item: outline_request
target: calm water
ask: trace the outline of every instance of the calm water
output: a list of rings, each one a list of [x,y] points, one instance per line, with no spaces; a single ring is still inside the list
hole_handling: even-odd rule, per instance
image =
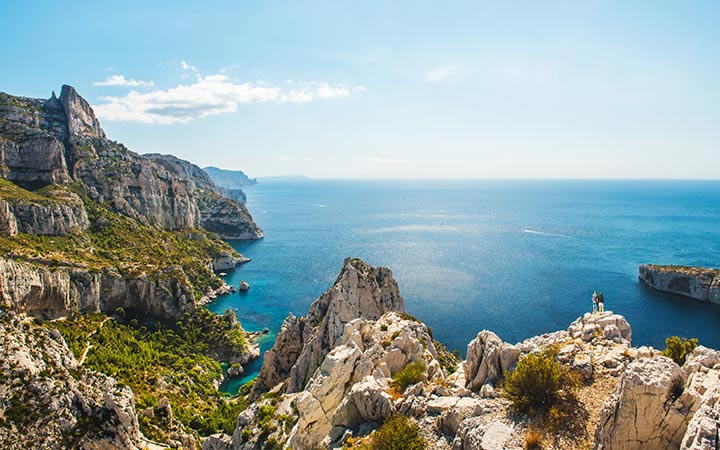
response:
[[[564,328],[591,307],[590,296],[594,289],[605,292],[606,308],[626,316],[633,327],[633,344],[662,347],[665,337],[672,335],[697,336],[703,344],[720,348],[720,307],[659,293],[637,283],[637,265],[650,262],[720,267],[720,182],[617,181],[308,181],[304,182],[267,182],[247,189],[248,206],[267,237],[262,241],[232,243],[240,252],[254,260],[228,275],[227,281],[236,286],[242,278],[252,285],[250,292],[228,295],[209,307],[217,312],[232,306],[247,329],[256,330],[268,327],[273,333],[260,343],[263,350],[268,348],[287,313],[305,314],[310,303],[330,287],[340,270],[345,256],[355,256],[392,269],[406,302],[407,310],[432,328],[436,339],[464,353],[468,342],[482,329],[494,330],[504,341],[516,342],[527,337]],[[246,376],[226,387],[231,390],[254,375],[261,365],[260,361],[247,368]]]

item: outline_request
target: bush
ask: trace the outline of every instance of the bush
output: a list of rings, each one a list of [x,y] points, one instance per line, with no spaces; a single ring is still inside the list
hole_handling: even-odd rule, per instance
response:
[[[674,336],[666,338],[666,349],[661,353],[664,355],[674,360],[678,365],[682,366],[686,359],[687,355],[691,353],[698,345],[698,338],[693,338],[687,339],[682,337]]]
[[[408,386],[421,382],[425,378],[426,364],[424,360],[418,360],[408,364],[394,375],[393,376],[393,381],[391,385],[398,393],[403,393]]]
[[[579,385],[579,377],[564,366],[555,360],[557,353],[557,349],[553,348],[540,354],[529,354],[519,361],[514,371],[507,375],[504,386],[504,394],[511,402],[514,410],[521,413],[533,413],[547,416],[554,406],[556,410],[555,417],[561,411],[570,409],[577,404],[576,391]]]
[[[426,450],[426,444],[418,424],[413,420],[405,416],[392,416],[386,420],[382,426],[371,436],[370,449],[373,450]]]

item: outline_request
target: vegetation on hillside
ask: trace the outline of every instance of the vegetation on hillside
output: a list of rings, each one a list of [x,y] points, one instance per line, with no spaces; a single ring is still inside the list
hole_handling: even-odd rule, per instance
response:
[[[157,408],[159,400],[167,396],[172,408],[173,416],[185,426],[195,430],[201,435],[223,432],[233,434],[237,416],[248,404],[244,397],[231,398],[215,388],[222,375],[220,364],[208,355],[220,347],[239,353],[247,344],[240,327],[232,327],[225,317],[202,310],[193,316],[188,314],[174,325],[157,322],[140,323],[137,319],[123,320],[122,310],[115,318],[107,320],[105,315],[78,315],[67,320],[50,322],[46,325],[59,329],[75,356],[80,358],[89,343],[90,347],[83,366],[115,377],[120,383],[130,386],[135,394],[138,413],[149,407]],[[150,418],[139,414],[141,430],[149,436],[162,441],[167,418],[157,414]]]
[[[14,258],[55,265],[72,265],[98,271],[109,268],[116,268],[122,275],[131,277],[145,274],[161,278],[175,277],[186,281],[194,290],[194,294],[197,300],[210,288],[219,288],[222,282],[212,271],[208,264],[212,257],[224,253],[234,254],[235,250],[212,233],[201,229],[177,231],[167,231],[148,225],[144,225],[132,218],[112,212],[107,205],[95,202],[88,197],[81,186],[76,183],[65,186],[48,186],[34,192],[23,189],[0,177],[0,198],[10,201],[24,201],[44,204],[58,201],[69,193],[77,194],[82,200],[91,224],[88,230],[77,230],[65,236],[38,236],[19,233],[16,237],[0,235],[0,253]]]

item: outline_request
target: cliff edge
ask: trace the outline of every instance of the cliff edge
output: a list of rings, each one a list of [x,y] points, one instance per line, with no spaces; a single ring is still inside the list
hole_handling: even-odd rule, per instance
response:
[[[661,265],[646,264],[639,266],[639,280],[653,288],[660,291],[684,296],[713,303],[720,304],[720,270],[715,269],[687,266]]]

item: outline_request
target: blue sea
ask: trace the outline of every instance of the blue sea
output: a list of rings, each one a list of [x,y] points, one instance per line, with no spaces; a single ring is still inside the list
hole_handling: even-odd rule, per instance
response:
[[[435,339],[464,354],[467,345],[481,329],[489,329],[513,343],[534,335],[566,328],[575,318],[590,310],[592,290],[604,291],[607,309],[625,315],[633,327],[633,345],[651,345],[662,349],[667,335],[697,336],[702,344],[720,348],[720,306],[656,292],[637,281],[638,264],[648,263],[720,267],[720,182],[696,181],[272,181],[247,188],[248,207],[267,237],[260,241],[230,243],[253,261],[228,274],[226,281],[237,286],[242,279],[251,283],[250,292],[227,295],[208,307],[217,313],[233,307],[247,330],[271,329],[261,341],[262,350],[268,350],[286,314],[305,315],[311,302],[331,286],[348,255],[391,268],[403,294],[408,312],[432,327]],[[256,375],[262,361],[247,366],[245,376],[224,387],[230,391]]]

